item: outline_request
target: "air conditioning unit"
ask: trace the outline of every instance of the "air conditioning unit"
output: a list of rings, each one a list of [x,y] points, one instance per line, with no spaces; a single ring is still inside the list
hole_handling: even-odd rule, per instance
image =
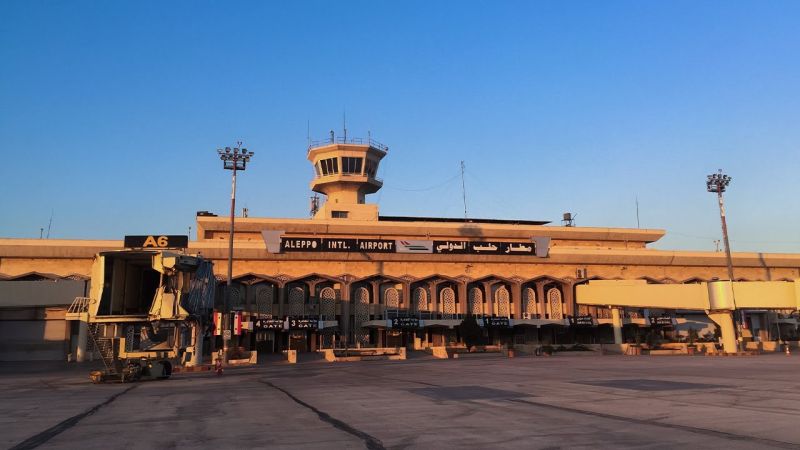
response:
[[[576,271],[576,278],[581,279],[583,279],[588,278],[587,273],[587,269],[585,268],[578,268]]]

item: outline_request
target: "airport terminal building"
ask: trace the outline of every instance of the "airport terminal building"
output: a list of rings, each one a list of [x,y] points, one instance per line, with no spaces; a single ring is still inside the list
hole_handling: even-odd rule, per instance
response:
[[[689,311],[677,297],[673,308],[668,295],[649,305],[647,295],[617,301],[614,292],[601,298],[582,288],[616,280],[635,287],[662,285],[695,287],[728,279],[725,253],[653,250],[647,246],[664,236],[664,230],[560,226],[541,221],[404,217],[382,215],[366,197],[383,187],[376,175],[382,159],[388,155],[388,148],[374,141],[333,139],[311,145],[306,153],[315,170],[310,188],[325,197],[309,219],[239,217],[235,223],[233,277],[229,298],[231,310],[238,311],[237,341],[242,347],[275,353],[288,348],[307,351],[340,346],[420,348],[460,344],[459,325],[468,314],[477,318],[488,343],[525,346],[552,343],[629,341],[637,329],[659,326],[673,331],[693,322],[704,328],[706,314],[716,304]],[[61,348],[64,356],[74,350],[75,328],[60,324],[73,297],[85,293],[94,256],[100,252],[123,249],[123,241],[0,239],[0,359],[18,358],[20,345],[48,359]],[[748,310],[744,338],[768,341],[798,328],[792,303],[800,297],[800,254],[733,253],[736,282],[763,282],[792,298],[786,303]],[[197,238],[189,242],[187,252],[212,260],[219,284],[219,307],[226,287],[229,218],[201,211],[196,218]],[[46,348],[36,340],[48,326],[55,342]]]

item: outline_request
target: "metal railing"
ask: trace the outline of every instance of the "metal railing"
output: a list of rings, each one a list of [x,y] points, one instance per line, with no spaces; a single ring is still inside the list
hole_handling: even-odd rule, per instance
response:
[[[330,173],[326,175],[319,175],[315,174],[314,180],[329,177],[364,177],[366,176],[369,180],[373,180],[378,182],[382,184],[383,182],[382,178],[375,176],[371,176],[365,173],[364,174],[358,173],[335,173]]]
[[[88,311],[88,306],[91,298],[85,297],[76,297],[72,303],[67,310],[67,314],[77,314],[84,313]]]
[[[345,144],[366,145],[388,153],[389,147],[371,138],[356,138],[334,137],[330,137],[326,139],[309,141],[308,150],[333,144]]]

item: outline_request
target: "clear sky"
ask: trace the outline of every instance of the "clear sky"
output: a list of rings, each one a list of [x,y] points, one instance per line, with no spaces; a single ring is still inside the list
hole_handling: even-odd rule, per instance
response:
[[[227,215],[230,180],[214,149],[242,140],[256,155],[239,182],[239,205],[249,207],[251,217],[307,217],[311,167],[305,158],[308,129],[316,139],[341,130],[344,111],[350,136],[371,135],[391,148],[379,174],[386,181],[382,191],[370,197],[385,215],[464,216],[458,163],[465,160],[468,213],[472,217],[548,220],[558,223],[563,212],[572,211],[579,226],[636,227],[636,197],[642,228],[665,228],[668,233],[655,248],[712,250],[721,233],[715,196],[705,190],[705,176],[721,168],[734,178],[726,197],[733,251],[800,252],[800,207],[797,177],[800,172],[800,2],[679,1],[541,2],[460,1],[106,2],[4,0],[0,8],[0,237],[37,237],[52,217],[51,238],[120,238],[126,234],[162,233],[185,234],[199,209]]]

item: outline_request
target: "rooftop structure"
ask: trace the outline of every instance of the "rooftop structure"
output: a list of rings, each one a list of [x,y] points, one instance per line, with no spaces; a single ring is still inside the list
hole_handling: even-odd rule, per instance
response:
[[[332,136],[328,141],[312,142],[308,149],[307,159],[314,165],[315,176],[310,185],[311,190],[326,195],[326,201],[313,217],[317,219],[347,219],[373,221],[378,220],[378,205],[364,203],[366,195],[377,192],[384,184],[377,176],[380,161],[388,153],[388,147],[371,139],[336,138]]]

